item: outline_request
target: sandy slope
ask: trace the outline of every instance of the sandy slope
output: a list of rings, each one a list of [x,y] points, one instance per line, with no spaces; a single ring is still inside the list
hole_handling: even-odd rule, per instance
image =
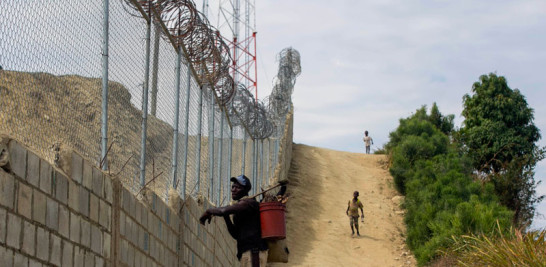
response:
[[[415,262],[404,243],[405,229],[402,212],[392,199],[397,195],[392,184],[392,178],[383,166],[385,156],[343,152],[301,145],[294,145],[292,165],[289,175],[290,183],[288,191],[292,196],[288,203],[287,226],[287,240],[290,253],[289,264],[274,263],[267,266],[415,266]],[[360,191],[360,198],[364,204],[365,222],[360,224],[361,237],[352,237],[348,219],[345,212],[354,190]]]

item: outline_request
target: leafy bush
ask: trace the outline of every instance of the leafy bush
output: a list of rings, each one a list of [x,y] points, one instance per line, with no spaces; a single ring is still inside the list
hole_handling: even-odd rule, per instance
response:
[[[387,151],[385,147],[384,146],[382,147],[377,149],[372,153],[378,155],[383,155],[387,154]]]
[[[453,132],[452,116],[442,116],[435,104],[429,116],[425,107],[419,109],[411,116],[405,119],[401,119],[399,127],[390,134],[390,140],[386,147],[391,163],[389,171],[393,176],[397,189],[405,195],[405,207],[407,211],[405,219],[407,226],[407,243],[414,253],[420,265],[426,264],[432,259],[438,256],[440,250],[445,249],[453,245],[452,236],[460,236],[466,234],[492,232],[498,224],[506,229],[510,226],[512,213],[498,202],[493,185],[489,183],[481,183],[473,180],[473,173],[472,161],[461,152],[456,145],[450,143],[449,135]]]
[[[400,120],[400,125],[395,131],[390,133],[390,140],[386,148],[391,154],[391,165],[390,172],[394,179],[396,187],[400,192],[405,193],[405,184],[407,179],[412,176],[415,163],[420,160],[429,159],[435,156],[446,152],[449,142],[449,138],[436,127],[429,119],[425,107],[418,109],[415,114],[408,118]]]
[[[419,263],[425,264],[438,254],[438,250],[449,247],[452,243],[451,237],[471,233],[477,233],[490,232],[494,230],[497,222],[507,229],[510,225],[512,212],[499,204],[494,193],[494,187],[490,184],[482,185],[472,180],[467,166],[467,160],[454,153],[449,153],[445,155],[439,155],[431,160],[420,161],[416,166],[414,174],[407,184],[406,206],[407,214],[405,219],[408,229],[407,243],[414,252]]]
[[[443,116],[434,103],[429,115],[424,105],[411,116],[400,120],[400,124],[396,130],[390,133],[390,139],[386,146],[390,166],[389,170],[393,177],[398,190],[405,195],[407,234],[407,243],[414,253],[420,265],[427,264],[433,259],[437,259],[439,251],[455,246],[451,253],[440,258],[433,264],[447,264],[455,258],[460,257],[457,261],[464,266],[546,266],[545,232],[524,234],[508,231],[514,224],[523,229],[530,224],[535,213],[535,207],[545,196],[536,196],[535,165],[546,156],[546,147],[539,147],[536,143],[540,138],[540,132],[533,122],[534,113],[519,90],[509,88],[504,77],[491,74],[481,76],[480,81],[473,84],[472,95],[463,96],[463,128],[454,132],[453,115]]]

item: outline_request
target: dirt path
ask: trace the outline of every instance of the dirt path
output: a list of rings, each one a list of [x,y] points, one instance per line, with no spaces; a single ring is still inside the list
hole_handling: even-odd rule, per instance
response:
[[[276,263],[267,266],[382,266],[416,266],[415,261],[404,244],[405,230],[402,212],[392,200],[397,194],[392,184],[392,177],[382,165],[386,157],[379,155],[371,155],[343,152],[301,145],[294,145],[292,165],[289,173],[290,185],[288,191],[293,197],[289,200],[287,210],[287,240],[290,251],[289,263],[285,264]],[[352,237],[348,218],[345,214],[347,204],[355,190],[360,191],[360,198],[364,204],[365,222],[360,224],[361,237]]]

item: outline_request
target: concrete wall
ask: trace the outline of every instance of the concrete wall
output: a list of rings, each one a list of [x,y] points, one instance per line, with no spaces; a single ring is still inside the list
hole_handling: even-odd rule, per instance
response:
[[[222,218],[214,218],[212,223],[205,226],[199,224],[198,219],[205,209],[212,205],[205,199],[197,201],[190,197],[182,202],[176,193],[165,203],[152,190],[143,190],[135,196],[121,184],[120,179],[103,172],[74,152],[69,152],[59,156],[54,166],[31,151],[15,140],[0,135],[0,266],[81,266],[85,267],[124,266],[237,266],[235,242],[228,233]],[[280,144],[279,158],[274,177],[278,180],[286,179],[291,160],[293,117],[289,113],[283,139]]]
[[[3,138],[4,150],[0,147],[2,158],[9,158],[0,168],[0,266],[191,266],[233,266],[238,264],[235,255],[235,242],[227,232],[223,220],[217,218],[211,225],[203,226],[198,223],[198,218],[209,204],[199,204],[190,197],[185,203],[173,196],[170,207],[151,191],[145,189],[136,197],[120,184],[118,179],[109,176],[85,161],[76,152],[70,155],[69,165],[64,165],[62,169],[54,167],[14,140]]]
[[[13,140],[7,142],[3,139],[9,148],[1,153],[9,152],[9,162],[0,168],[0,259],[8,266],[50,266],[104,266],[111,260],[112,228],[113,184],[110,179],[105,179],[101,172],[82,162],[74,168],[74,173],[69,177]]]

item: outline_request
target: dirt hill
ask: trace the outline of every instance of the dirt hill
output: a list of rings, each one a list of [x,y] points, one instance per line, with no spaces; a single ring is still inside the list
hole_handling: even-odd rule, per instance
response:
[[[46,73],[31,73],[11,71],[0,71],[0,134],[6,134],[21,141],[51,163],[54,163],[56,145],[60,150],[73,149],[84,157],[97,165],[100,160],[101,126],[101,80],[97,78],[88,78],[75,75],[57,76]],[[109,144],[113,144],[109,153],[109,165],[113,174],[123,170],[121,177],[125,179],[133,178],[139,169],[142,112],[131,103],[131,95],[123,85],[115,82],[109,82]],[[172,128],[168,123],[149,115],[148,122],[147,178],[162,171],[165,178],[170,174],[170,164],[172,137]],[[164,192],[166,178],[150,184],[150,188]],[[155,159],[154,173],[151,166]],[[126,181],[127,185],[133,181]]]
[[[382,266],[416,266],[415,260],[405,245],[405,226],[403,222],[403,213],[398,204],[401,199],[394,188],[392,178],[384,166],[386,158],[381,155],[369,155],[336,151],[303,145],[294,145],[292,164],[289,174],[290,184],[288,191],[292,196],[287,205],[287,241],[290,252],[289,264],[276,263],[270,266]],[[360,223],[360,237],[352,237],[348,218],[345,213],[348,202],[355,190],[360,192],[360,198],[364,205],[365,218],[364,223]]]
[[[101,160],[102,79],[98,78],[91,78],[74,75],[54,75],[47,73],[32,73],[2,70],[0,74],[0,134],[5,134],[22,142],[51,163],[55,163],[57,151],[73,150],[97,166]],[[111,81],[108,85],[109,89],[108,112],[108,142],[109,146],[108,163],[110,173],[119,175],[126,186],[137,192],[140,188],[139,184],[142,111],[131,102],[131,95],[124,85]],[[153,116],[147,115],[146,178],[147,186],[161,196],[169,186],[167,183],[171,181],[171,166],[173,129],[169,123]],[[208,133],[204,132],[201,141],[201,177],[208,177]],[[197,137],[190,135],[188,147],[192,152],[196,150]],[[196,160],[189,160],[187,165],[189,174],[195,174]],[[179,148],[182,152],[184,135],[179,133]],[[234,148],[242,142],[235,138],[233,142]],[[252,157],[247,157],[247,166],[251,166]],[[208,181],[201,181],[201,187],[206,188]],[[207,127],[207,122],[203,120],[203,127]],[[183,128],[182,120],[180,124],[180,132]],[[151,177],[158,177],[151,182]]]

